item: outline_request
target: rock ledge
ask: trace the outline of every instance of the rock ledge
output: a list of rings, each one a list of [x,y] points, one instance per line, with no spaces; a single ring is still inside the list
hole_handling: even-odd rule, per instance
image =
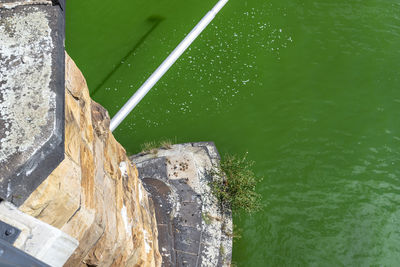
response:
[[[202,142],[173,145],[170,149],[159,149],[156,154],[141,154],[135,155],[130,158],[137,166],[140,178],[148,192],[149,191],[155,207],[158,232],[159,250],[163,258],[163,266],[230,266],[232,250],[232,217],[230,211],[221,212],[217,200],[210,191],[209,183],[211,178],[207,173],[214,166],[219,163],[220,158],[215,145],[211,142]]]

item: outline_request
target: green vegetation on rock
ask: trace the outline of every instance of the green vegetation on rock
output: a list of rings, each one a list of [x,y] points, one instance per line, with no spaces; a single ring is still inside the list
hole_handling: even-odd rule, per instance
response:
[[[146,142],[141,145],[141,153],[147,153],[156,154],[159,148],[160,149],[170,149],[173,144],[176,143],[176,139],[174,143],[172,140],[168,139],[161,139],[163,140]]]
[[[249,213],[255,212],[261,208],[261,196],[256,191],[256,184],[263,179],[256,177],[252,169],[254,162],[247,159],[247,152],[244,156],[228,155],[222,158],[219,165],[214,168],[211,172],[213,179],[210,184],[213,193],[221,203],[222,208],[230,207],[233,210],[243,210]]]

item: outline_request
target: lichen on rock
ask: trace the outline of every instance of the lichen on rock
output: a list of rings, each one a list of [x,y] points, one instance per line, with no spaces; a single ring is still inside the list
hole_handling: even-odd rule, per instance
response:
[[[31,154],[35,153],[35,148],[40,147],[37,142],[45,143],[48,139],[41,139],[40,136],[51,136],[43,133],[44,128],[49,122],[54,121],[55,111],[55,93],[50,90],[52,66],[52,52],[53,46],[50,29],[46,13],[33,7],[23,14],[19,13],[13,14],[0,20],[0,59],[1,63],[0,69],[0,163],[10,156],[18,152],[30,150]]]

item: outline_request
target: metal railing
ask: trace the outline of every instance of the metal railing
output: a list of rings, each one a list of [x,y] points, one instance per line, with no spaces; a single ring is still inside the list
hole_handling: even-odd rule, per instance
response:
[[[156,70],[145,82],[117,113],[112,119],[110,125],[111,131],[114,131],[119,125],[128,115],[133,109],[160,79],[170,68],[192,43],[210,23],[229,0],[220,0],[200,21],[175,49],[171,53]]]

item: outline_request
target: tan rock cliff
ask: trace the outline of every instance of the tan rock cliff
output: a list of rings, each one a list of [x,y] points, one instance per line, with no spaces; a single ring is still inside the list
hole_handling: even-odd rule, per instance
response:
[[[66,54],[65,131],[65,159],[53,172],[31,195],[20,208],[20,210],[56,227],[80,241],[79,247],[69,259],[65,266],[161,266],[161,257],[158,250],[157,231],[153,205],[139,179],[136,167],[128,158],[124,149],[114,138],[109,129],[109,117],[107,112],[103,107],[91,100],[84,77],[70,57]]]

